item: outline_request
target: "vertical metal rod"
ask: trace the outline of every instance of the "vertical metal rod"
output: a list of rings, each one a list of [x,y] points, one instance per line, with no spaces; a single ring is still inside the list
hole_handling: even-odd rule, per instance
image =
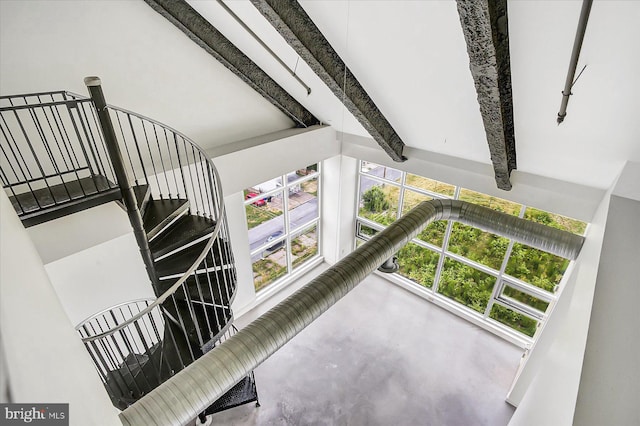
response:
[[[557,118],[557,123],[559,124],[563,122],[566,116],[566,111],[573,83],[581,49],[585,34],[589,16],[593,1],[594,0],[583,0],[583,3],[578,24],[569,66],[564,88],[562,92],[562,99],[560,109]]]
[[[133,189],[129,183],[120,149],[118,145],[114,130],[101,87],[100,79],[96,77],[86,77],[85,82],[90,93],[96,109],[104,137],[105,142],[114,170],[116,177],[129,218],[137,242],[149,277],[154,288],[157,289],[157,278],[151,252],[143,225],[142,217],[138,208],[136,198]]]
[[[121,112],[117,111],[115,113],[118,124],[122,138],[123,143],[126,151],[130,166],[130,170],[132,171],[134,177],[134,181],[137,186],[139,183],[138,179],[129,149],[128,145],[126,142],[127,139],[125,137],[120,117]]]

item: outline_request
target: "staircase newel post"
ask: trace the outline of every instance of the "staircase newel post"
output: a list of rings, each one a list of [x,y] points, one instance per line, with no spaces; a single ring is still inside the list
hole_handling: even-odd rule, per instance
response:
[[[114,129],[101,86],[101,80],[97,77],[92,76],[84,79],[97,113],[104,139],[105,145],[113,167],[127,213],[149,277],[155,290],[156,289],[157,281],[153,259],[149,246],[148,241],[134,191],[130,184]]]

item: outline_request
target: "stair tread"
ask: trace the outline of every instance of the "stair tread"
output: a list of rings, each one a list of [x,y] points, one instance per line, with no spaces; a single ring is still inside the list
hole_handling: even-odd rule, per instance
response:
[[[165,199],[161,200],[150,200],[146,203],[146,207],[143,221],[144,223],[144,228],[150,240],[157,235],[166,225],[189,208],[189,202],[185,199]]]
[[[161,278],[178,274],[183,274],[193,263],[202,252],[208,241],[204,240],[161,260],[155,262],[157,276]],[[215,263],[211,249],[205,258],[205,261],[208,267],[212,267],[214,264],[218,267],[223,266],[228,267],[230,264],[230,257],[225,253],[230,252],[230,248],[226,242],[220,238],[214,243],[212,248],[216,256]],[[222,248],[222,259],[220,255],[220,248]],[[197,268],[204,267],[204,263]]]
[[[248,403],[258,400],[257,390],[256,389],[254,380],[252,376],[246,376],[242,379],[221,397],[205,410],[205,414],[208,415],[216,413]]]
[[[117,186],[101,175],[97,175],[93,177],[88,177],[59,184],[43,188],[9,197],[14,207],[19,214],[23,214],[33,212],[83,198],[113,189],[117,189]]]
[[[186,215],[177,220],[169,229],[150,243],[150,247],[153,257],[157,258],[188,244],[196,240],[212,233],[215,227],[215,222],[210,219],[194,215]]]

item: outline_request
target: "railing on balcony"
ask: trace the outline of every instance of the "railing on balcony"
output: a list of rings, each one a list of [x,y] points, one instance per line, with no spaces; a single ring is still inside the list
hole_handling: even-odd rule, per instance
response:
[[[117,187],[111,166],[90,99],[63,91],[9,96],[0,96],[0,179],[18,213],[23,219],[46,209],[54,209],[68,204],[76,200],[111,192],[117,195]]]

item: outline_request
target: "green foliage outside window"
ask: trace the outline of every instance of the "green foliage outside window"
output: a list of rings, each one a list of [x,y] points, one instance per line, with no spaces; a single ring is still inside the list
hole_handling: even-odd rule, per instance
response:
[[[549,303],[517,290],[507,285],[503,290],[503,295],[532,307],[544,313],[548,307]]]
[[[359,215],[382,225],[388,225],[394,222],[397,216],[399,187],[393,186],[381,186],[374,185],[363,193],[361,197],[362,207],[359,211]]]
[[[264,259],[260,259],[253,263],[254,285],[256,291],[257,291],[279,278],[287,273],[287,267],[271,259],[273,255]],[[284,251],[281,249],[274,255],[277,255]]]
[[[555,287],[560,281],[570,261],[554,255],[519,243],[515,243],[505,271],[509,275],[518,278],[535,286],[551,292],[555,292]]]
[[[490,317],[530,337],[533,337],[537,328],[537,321],[498,304],[497,303],[492,306]]]
[[[508,239],[492,234],[470,226],[459,223],[454,223],[451,236],[449,242],[448,250],[454,253],[459,254],[467,258],[499,270],[502,264],[509,243]]]
[[[400,268],[399,273],[403,276],[425,287],[430,288],[433,286],[434,279],[439,257],[439,254],[435,252],[412,243],[403,247],[397,254]]]
[[[454,196],[455,186],[407,173],[404,180],[408,187],[382,183],[363,176],[361,181],[364,186],[374,185],[361,194],[359,216],[387,226],[396,220],[398,208],[405,214],[412,208],[431,197],[416,191],[420,189],[449,196]],[[449,258],[445,258],[437,292],[484,314],[497,278]],[[504,273],[550,292],[554,292],[569,264],[568,260],[515,242]],[[447,250],[499,271],[503,263],[509,243],[508,239],[459,223],[453,223]],[[439,254],[415,244],[409,244],[398,252],[401,275],[427,288],[433,288]],[[584,222],[536,209],[527,207],[524,213],[525,219],[577,234],[583,235],[587,226]],[[523,208],[521,204],[462,188],[459,193],[459,199],[512,215],[518,216]],[[490,314],[492,318],[532,337],[537,327],[537,321],[495,303]],[[432,223],[415,238],[442,248],[447,225],[447,221],[437,221]],[[511,298],[543,312],[548,309],[549,303],[505,285],[503,296]],[[377,231],[361,225],[361,233],[372,236]],[[400,191],[403,191],[403,205],[399,205]],[[372,164],[367,163],[367,171],[362,171],[367,173]]]
[[[484,313],[495,283],[495,278],[474,268],[468,266],[446,257],[438,288],[438,292],[457,301],[458,302],[479,312]]]
[[[529,207],[525,211],[524,219],[529,220],[580,235],[584,235],[586,228],[586,223],[575,219],[570,218]]]

